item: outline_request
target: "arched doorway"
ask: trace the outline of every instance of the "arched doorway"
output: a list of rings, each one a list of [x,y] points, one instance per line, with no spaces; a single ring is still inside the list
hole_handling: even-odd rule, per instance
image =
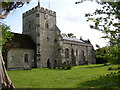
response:
[[[51,68],[51,64],[49,58],[47,61],[47,68]]]

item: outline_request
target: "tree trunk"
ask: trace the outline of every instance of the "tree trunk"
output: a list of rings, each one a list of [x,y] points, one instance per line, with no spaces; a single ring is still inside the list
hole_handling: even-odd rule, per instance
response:
[[[5,68],[5,63],[4,63],[1,51],[0,52],[0,88],[5,89],[9,89],[14,90],[14,86],[13,86],[11,81],[9,77]]]

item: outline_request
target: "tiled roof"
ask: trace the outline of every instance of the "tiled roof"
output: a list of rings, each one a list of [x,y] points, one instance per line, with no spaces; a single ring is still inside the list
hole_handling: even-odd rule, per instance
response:
[[[4,46],[6,48],[24,48],[31,49],[35,49],[35,44],[32,39],[29,35],[20,34],[16,33],[12,33],[15,35],[12,37],[12,40],[7,42]]]

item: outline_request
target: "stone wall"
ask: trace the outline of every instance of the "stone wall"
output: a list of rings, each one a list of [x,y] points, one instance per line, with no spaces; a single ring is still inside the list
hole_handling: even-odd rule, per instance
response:
[[[64,62],[70,62],[72,66],[73,65],[78,65],[89,64],[96,63],[92,61],[93,59],[94,54],[91,54],[93,46],[90,44],[86,44],[88,43],[74,41],[64,40],[59,29],[56,25],[56,12],[46,9],[42,7],[36,6],[36,7],[24,13],[23,14],[23,34],[27,34],[30,35],[36,44],[36,48],[35,52],[36,60],[37,67],[51,67],[49,68],[61,67]],[[68,49],[69,53],[68,52],[69,56],[67,58],[66,55],[65,50]]]
[[[27,34],[30,35],[36,44],[36,51],[35,56],[36,54],[36,59],[37,67],[47,67],[47,63],[48,59],[52,64],[54,59],[55,59],[53,53],[50,52],[54,52],[54,48],[56,47],[54,47],[55,33],[56,17],[56,12],[46,9],[42,7],[36,6],[37,7],[33,8],[30,10],[24,13],[23,14],[23,34]]]
[[[79,42],[67,40],[64,40],[63,43],[63,59],[62,63],[65,62],[70,62],[72,66],[73,65],[78,65],[91,64],[95,64],[96,63],[95,60],[95,54],[93,48],[94,47],[90,44],[85,43],[81,42],[82,43]],[[68,53],[69,57],[66,57],[67,54],[66,53],[67,49],[69,52]]]
[[[7,63],[8,69],[26,69],[34,67],[34,50],[30,49],[20,49],[22,48],[18,49],[20,48],[16,49],[18,48],[12,48],[14,49],[11,48],[8,52],[7,59]],[[28,61],[25,61],[25,54],[28,54]],[[27,57],[26,58],[27,60]]]

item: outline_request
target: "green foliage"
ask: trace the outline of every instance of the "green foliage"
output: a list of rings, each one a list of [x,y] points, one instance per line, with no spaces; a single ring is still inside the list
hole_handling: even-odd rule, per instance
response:
[[[99,49],[95,50],[96,54],[96,62],[97,64],[101,64],[104,63],[104,64],[108,62],[106,58],[105,57],[106,54],[108,50],[108,47],[105,47],[101,48],[97,48]],[[99,46],[98,45],[98,47],[99,47]]]
[[[109,46],[110,44],[108,51],[107,49],[107,54],[103,55],[105,56],[104,58],[108,60],[110,62],[114,64],[120,64],[120,55],[119,57],[120,53],[119,54],[120,46],[120,22],[117,21],[120,20],[120,1],[116,2],[97,2],[102,5],[102,8],[101,9],[97,9],[94,13],[91,14],[89,13],[84,16],[88,17],[88,20],[86,21],[90,21],[94,22],[94,24],[89,26],[93,29],[96,29],[102,32],[103,34],[104,32],[104,36],[101,38],[105,38],[109,40]]]
[[[91,21],[95,23],[92,25],[90,25],[90,28],[99,30],[100,31],[106,35],[101,38],[105,38],[109,39],[109,41],[110,47],[109,45],[107,52],[106,50],[106,55],[104,52],[104,55],[101,51],[101,49],[96,50],[96,56],[97,60],[101,61],[100,60],[100,59],[104,60],[108,60],[110,63],[115,64],[120,64],[120,51],[119,53],[120,49],[120,22],[117,21],[120,20],[120,1],[117,1],[113,0],[113,2],[104,2],[98,1],[96,0],[97,3],[102,5],[102,8],[100,9],[96,9],[94,13],[90,14],[91,13],[85,14],[85,17],[88,17],[88,20],[86,21]],[[85,1],[86,0],[81,0],[82,2]],[[80,2],[75,3],[77,4],[78,3],[82,3]],[[99,47],[98,45],[97,47]]]
[[[102,9],[97,9],[94,13],[90,14],[90,13],[85,15],[87,18],[88,16],[88,21],[93,21],[94,23],[94,25],[90,25],[91,28],[96,29],[103,32],[103,33],[106,35],[102,37],[105,38],[109,39],[110,43],[118,44],[120,42],[119,35],[120,30],[119,27],[120,29],[120,24],[117,19],[120,19],[120,11],[119,13],[120,7],[119,9],[120,2],[111,2],[105,3],[105,2],[101,4],[103,5]],[[96,16],[98,17],[95,17]]]
[[[0,2],[1,7],[0,12],[0,19],[2,19],[6,18],[6,17],[10,12],[11,11],[18,8],[22,7],[25,3],[29,3],[31,1],[29,0],[25,1],[27,2],[23,1],[25,2],[21,2],[18,0],[13,0],[13,2],[11,2],[8,0],[3,0],[3,2]]]
[[[73,33],[68,33],[67,36],[72,38],[76,38],[76,35],[75,37]]]
[[[69,34],[63,33],[62,36],[65,37],[76,38],[76,36],[72,33],[67,33]]]
[[[0,39],[1,41],[0,42],[2,45],[6,44],[4,43],[8,41],[6,40],[12,40],[10,39],[14,36],[13,35],[10,31],[10,27],[6,25],[0,25],[0,32],[2,32],[2,36],[1,34]]]
[[[100,46],[97,44],[96,45],[96,46],[99,50]]]
[[[116,85],[117,75],[119,74],[111,75],[110,76],[111,72],[115,73],[118,71],[116,70],[112,70],[110,71],[106,69],[110,66],[105,66],[102,64],[98,64],[100,65],[92,65],[76,66],[72,68],[70,69],[72,70],[64,70],[56,69],[40,68],[29,70],[24,70],[8,71],[8,73],[16,88],[99,88],[103,87],[104,89],[104,85],[107,85],[107,88],[118,88],[118,85]],[[112,83],[112,85],[108,85]],[[108,78],[105,77],[109,76],[108,77]],[[115,64],[114,66],[116,66]]]
[[[107,53],[105,55],[105,59],[107,59],[110,63],[115,64],[120,64],[120,45],[114,45],[116,46],[109,47],[109,49]]]
[[[108,46],[101,48],[97,49],[96,52],[96,60],[98,64],[105,63],[110,62],[108,63],[115,64],[120,64],[120,51],[119,53],[120,49],[120,45],[116,45],[112,46]]]

